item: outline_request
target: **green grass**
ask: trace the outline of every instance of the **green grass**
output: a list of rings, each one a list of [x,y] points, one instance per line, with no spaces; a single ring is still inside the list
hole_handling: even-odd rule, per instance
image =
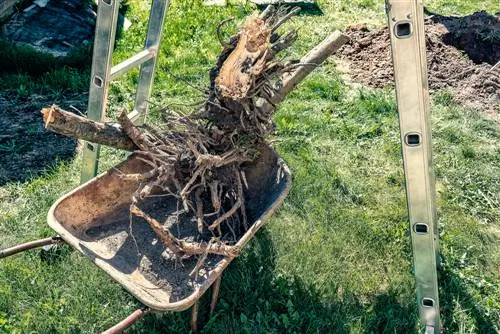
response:
[[[342,80],[333,61],[329,61],[296,89],[280,107],[275,117],[277,132],[275,146],[291,168],[294,176],[292,191],[284,204],[246,250],[225,272],[219,302],[214,316],[203,330],[207,333],[411,333],[420,330],[415,298],[396,105],[393,91],[351,87]],[[454,103],[447,91],[434,94],[432,106],[434,162],[437,179],[437,199],[443,263],[439,281],[443,322],[448,333],[495,333],[500,327],[499,257],[500,131],[499,124]],[[139,306],[138,302],[87,259],[70,249],[61,247],[48,256],[39,250],[27,252],[0,262],[0,333],[98,333],[119,321]],[[152,102],[160,104],[178,104],[179,109],[190,110],[185,104],[199,100],[201,94],[181,80],[203,88],[209,79],[207,73],[220,50],[214,34],[215,25],[224,18],[235,15],[236,20],[226,28],[231,33],[253,7],[204,8],[199,1],[174,1],[170,9]],[[55,200],[78,184],[81,161],[77,155],[73,160],[58,162],[44,173],[22,183],[8,183],[0,188],[0,247],[54,234],[46,223],[46,212]],[[324,16],[298,17],[287,26],[299,27],[300,40],[289,56],[300,56],[332,31],[360,21],[375,27],[385,22],[381,1],[323,1],[319,1]],[[56,64],[42,73],[35,73],[22,65],[14,73],[2,74],[0,88],[14,95],[82,93],[88,87],[88,67],[75,67],[70,64]],[[147,10],[143,2],[130,0],[128,15],[134,24],[118,41],[115,62],[125,58],[141,48]],[[132,328],[131,333],[189,332],[189,312],[148,316]],[[132,107],[137,71],[111,85],[110,116],[121,106]],[[496,10],[494,1],[473,2],[429,1],[429,9],[446,14],[467,14],[479,9]],[[124,154],[105,149],[101,158],[102,171],[124,158]],[[158,119],[157,109],[152,108],[151,119]]]

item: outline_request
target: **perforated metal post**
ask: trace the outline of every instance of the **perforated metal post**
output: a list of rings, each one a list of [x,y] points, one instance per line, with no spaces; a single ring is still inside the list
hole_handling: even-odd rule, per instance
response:
[[[89,119],[100,121],[105,113],[110,77],[110,69],[112,61],[112,55],[116,33],[119,3],[117,0],[99,0],[95,33],[91,75],[87,115]],[[96,175],[100,150],[99,145],[91,143],[85,142],[83,149],[81,183],[85,182],[92,178]]]
[[[153,1],[149,19],[148,31],[145,46],[145,48],[154,50],[156,56],[146,61],[141,65],[138,85],[134,110],[129,116],[134,120],[136,124],[140,124],[144,123],[148,108],[148,101],[150,97],[153,82],[159,47],[161,40],[161,34],[163,27],[169,2],[164,0]]]
[[[148,100],[151,93],[161,36],[169,3],[169,0],[153,0],[150,12],[148,28],[144,50],[111,68],[117,24],[119,0],[98,0],[97,18],[94,45],[87,117],[92,120],[101,121],[105,114],[109,85],[111,81],[135,67],[141,65],[134,110],[128,116],[137,123],[144,123],[148,106]],[[83,149],[81,182],[84,183],[97,175],[100,148],[99,145],[86,142]]]
[[[429,97],[427,77],[427,68],[425,50],[424,17],[422,0],[386,0],[386,8],[388,16],[394,67],[402,146],[411,234],[417,299],[421,321],[426,325],[426,333],[440,333],[440,323],[437,272],[438,252],[438,235],[435,202],[435,184],[432,166]]]

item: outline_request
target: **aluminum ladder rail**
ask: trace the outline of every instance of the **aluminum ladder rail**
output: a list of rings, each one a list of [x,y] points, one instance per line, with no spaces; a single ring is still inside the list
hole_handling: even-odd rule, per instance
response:
[[[150,97],[159,50],[162,32],[169,3],[169,0],[153,0],[151,6],[147,33],[144,50],[124,61],[112,67],[112,56],[116,34],[119,4],[120,0],[98,0],[98,5],[93,54],[87,116],[90,120],[102,121],[105,113],[110,82],[135,67],[140,65],[140,71],[136,94],[134,109],[128,116],[137,124],[144,123],[148,108],[148,101]],[[93,143],[85,142],[83,148],[81,184],[96,176],[98,168],[100,146]]]
[[[440,322],[437,271],[439,260],[438,232],[435,202],[435,184],[432,163],[429,100],[424,23],[423,0],[386,0],[386,11],[388,18],[395,77],[397,102],[399,115],[408,208],[412,243],[414,272],[416,280],[416,292],[420,318],[426,329],[426,333],[440,333]]]

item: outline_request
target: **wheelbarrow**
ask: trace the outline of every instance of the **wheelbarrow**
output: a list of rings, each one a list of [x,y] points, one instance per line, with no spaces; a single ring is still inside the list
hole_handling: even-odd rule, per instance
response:
[[[233,258],[210,254],[206,259],[202,268],[193,276],[192,272],[197,264],[196,259],[189,259],[180,264],[165,258],[165,248],[145,222],[131,220],[129,209],[131,202],[131,195],[138,187],[137,181],[125,180],[119,176],[123,173],[141,173],[149,168],[133,154],[128,159],[63,196],[53,204],[48,214],[48,225],[57,232],[57,236],[31,242],[0,251],[0,259],[31,248],[58,243],[67,243],[86,256],[121,285],[144,305],[122,321],[109,329],[104,333],[118,333],[129,327],[149,312],[182,311],[192,307],[191,328],[193,332],[197,332],[198,328],[197,322],[200,297],[213,285],[210,307],[210,314],[214,311],[220,286],[222,273],[229,265]],[[250,228],[241,236],[236,245],[242,249],[282,203],[290,190],[291,182],[291,174],[283,160],[270,147],[265,147],[257,160],[243,167],[249,187],[245,191],[246,212]],[[175,199],[157,194],[150,199],[148,204],[157,217],[164,217],[174,210],[177,204]]]

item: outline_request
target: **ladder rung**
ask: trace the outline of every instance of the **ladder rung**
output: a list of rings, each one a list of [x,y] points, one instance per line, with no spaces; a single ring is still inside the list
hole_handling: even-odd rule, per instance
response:
[[[116,65],[111,68],[110,77],[110,81],[117,77],[127,72],[132,68],[141,64],[148,60],[152,59],[156,54],[157,49],[153,47],[144,50],[131,57],[124,61]]]
[[[138,118],[140,115],[140,113],[136,110],[134,110],[127,115],[130,120],[135,123],[135,122]]]

